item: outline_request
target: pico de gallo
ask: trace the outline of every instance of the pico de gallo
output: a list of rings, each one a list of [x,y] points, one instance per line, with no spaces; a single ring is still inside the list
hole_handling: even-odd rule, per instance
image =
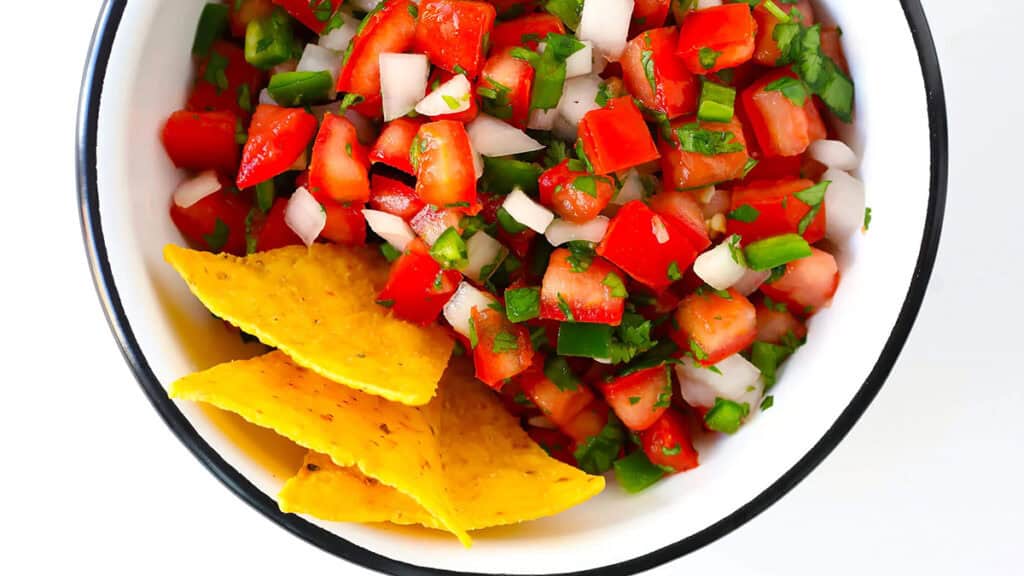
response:
[[[810,0],[548,0],[544,2],[449,0],[231,0],[204,5],[192,48],[196,76],[185,108],[170,115],[161,137],[172,162],[192,175],[174,193],[169,215],[184,237],[199,248],[239,255],[316,242],[378,246],[391,274],[375,302],[410,323],[446,325],[460,344],[455,352],[473,357],[477,378],[492,387],[533,438],[554,456],[592,473],[614,472],[629,493],[699,465],[695,437],[734,433],[759,410],[771,408],[780,366],[805,341],[808,319],[831,301],[841,278],[833,251],[869,222],[854,152],[835,136],[835,126],[853,120],[853,90],[837,27],[817,22]]]

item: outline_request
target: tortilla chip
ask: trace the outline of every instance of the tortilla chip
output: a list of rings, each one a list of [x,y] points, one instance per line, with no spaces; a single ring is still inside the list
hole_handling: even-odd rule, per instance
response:
[[[357,468],[366,475],[409,496],[436,518],[439,524],[469,544],[469,537],[455,519],[445,489],[439,447],[440,399],[422,407],[405,406],[337,384],[295,364],[282,352],[276,351],[253,359],[228,363],[182,378],[171,385],[170,397],[203,402],[238,414],[248,421],[273,430],[304,447],[328,455],[337,466]]]
[[[405,404],[423,405],[431,401],[455,343],[440,326],[422,327],[397,319],[387,309],[373,302],[389,276],[387,263],[369,249],[317,244],[310,247],[293,246],[240,258],[224,254],[218,255],[167,245],[163,257],[181,274],[193,292],[211,312],[273,347],[283,350],[297,363],[341,384]]]

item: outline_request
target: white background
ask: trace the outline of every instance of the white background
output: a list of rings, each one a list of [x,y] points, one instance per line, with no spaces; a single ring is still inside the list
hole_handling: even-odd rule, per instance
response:
[[[852,433],[814,473],[779,503],[731,535],[655,573],[772,574],[1019,574],[1024,512],[1024,418],[1024,380],[1020,368],[1022,333],[1020,243],[1024,198],[1022,185],[1020,28],[1024,5],[1006,0],[925,0],[946,80],[951,150],[948,205],[940,255],[921,317],[887,385]],[[7,64],[0,90],[0,164],[4,171],[0,225],[0,294],[4,308],[0,321],[0,574],[137,573],[366,574],[291,537],[231,495],[170,434],[142,396],[110,336],[94,294],[80,237],[74,178],[74,129],[80,76],[99,0],[12,1],[5,2],[6,30],[0,39]]]

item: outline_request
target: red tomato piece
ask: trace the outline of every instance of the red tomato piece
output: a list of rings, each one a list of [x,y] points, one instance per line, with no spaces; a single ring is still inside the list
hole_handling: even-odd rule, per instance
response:
[[[439,236],[450,227],[454,227],[461,232],[461,214],[454,210],[437,209],[432,206],[425,206],[410,220],[410,225],[413,230],[428,246],[432,246]]]
[[[665,25],[670,8],[671,0],[636,0],[634,4],[629,35],[631,38],[644,31],[651,30]],[[675,41],[672,45],[672,50],[675,50]]]
[[[265,73],[247,63],[242,49],[228,42],[217,40],[212,47],[210,55],[198,63],[196,82],[187,102],[186,109],[199,112],[220,111],[230,111],[246,122],[257,101],[259,93],[265,82]]]
[[[423,209],[425,205],[416,194],[413,188],[400,181],[375,173],[371,178],[371,189],[370,208],[390,213],[400,217],[408,221]]]
[[[809,315],[821,308],[828,306],[837,289],[840,278],[838,267],[834,257],[828,253],[812,247],[812,255],[808,257],[788,263],[784,274],[774,282],[762,285],[760,290],[775,301],[785,303],[792,311],[805,316]]]
[[[623,206],[612,220],[604,238],[597,248],[597,253],[610,261],[639,282],[659,291],[682,277],[696,259],[698,253],[688,240],[691,234],[684,226],[673,218],[662,218],[641,201],[635,200]]]
[[[695,116],[688,116],[672,123],[673,135],[671,141],[666,141],[663,134],[659,138],[659,148],[662,158],[663,186],[678,189],[688,189],[706,186],[740,178],[749,159],[746,148],[747,144],[740,121],[735,117],[728,123],[699,122],[700,129],[716,132],[731,132],[734,137],[732,141],[744,146],[743,150],[710,155],[695,151],[688,151],[681,149],[675,129],[698,122]]]
[[[579,136],[585,152],[597,174],[608,174],[657,160],[660,156],[642,116],[631,97],[624,96],[610,100],[606,107],[588,112],[581,121],[579,127]]]
[[[797,105],[780,91],[765,89],[772,83],[784,77],[796,78],[796,74],[788,69],[769,74],[743,91],[741,98],[742,105],[755,135],[760,149],[765,157],[780,156],[793,156],[802,154],[813,141],[827,138],[826,128],[812,97],[808,96],[802,107]]]
[[[733,3],[694,11],[687,15],[680,26],[678,47],[676,52],[693,74],[707,74],[723,69],[736,67],[752,59],[755,47],[756,24],[747,3]]]
[[[319,132],[313,146],[309,172],[309,179],[312,193],[324,196],[339,202],[364,203],[370,199],[369,162],[366,151],[358,139],[356,127],[345,117],[329,113],[322,120]]]
[[[343,0],[273,0],[274,3],[282,7],[294,18],[318,34],[322,33],[334,12],[341,6]]]
[[[626,296],[614,296],[612,287],[606,281],[612,273],[625,284],[625,276],[609,262],[596,256],[585,271],[574,271],[571,258],[572,254],[568,249],[560,248],[552,252],[542,283],[540,318],[561,321],[570,320],[560,307],[567,306],[572,315],[572,319],[577,322],[595,323],[617,325],[621,323]]]
[[[427,55],[431,63],[450,72],[460,73],[464,72],[469,79],[474,79],[479,71],[486,53],[486,42],[491,33],[497,12],[493,6],[480,2],[465,0],[425,0],[419,4],[419,19],[415,35],[414,50]]]
[[[325,199],[321,201],[327,217],[325,226],[319,237],[337,244],[354,245],[363,245],[366,241],[366,221],[361,212],[363,205],[345,206],[329,199]]]
[[[539,198],[541,203],[549,207],[563,219],[579,223],[590,221],[606,208],[615,192],[615,188],[610,178],[605,176],[596,176],[583,170],[572,170],[569,166],[569,160],[563,160],[561,163],[543,172],[539,179]]]
[[[758,162],[742,181],[745,186],[758,181],[771,180],[794,179],[801,178],[805,158],[801,156],[776,156],[759,158]]]
[[[823,53],[834,61],[844,73],[849,74],[849,67],[842,46],[841,41],[842,31],[836,26],[823,26],[820,32],[821,49]]]
[[[303,245],[302,239],[286,224],[285,215],[288,202],[288,198],[276,198],[269,212],[259,225],[254,227],[256,231],[256,252],[262,252],[293,245]]]
[[[304,153],[317,128],[317,119],[311,114],[299,108],[287,108],[263,104],[256,109],[249,131],[236,181],[238,188],[248,188],[272,178],[288,170]]]
[[[475,88],[472,87],[472,80],[470,80],[471,84],[471,88],[469,96],[469,108],[464,111],[438,115],[429,117],[432,121],[447,120],[451,120],[464,123],[468,123],[474,120],[479,114],[480,110],[476,95]],[[456,75],[439,68],[435,68],[430,76],[428,84],[428,94],[433,91]]]
[[[369,153],[371,163],[382,163],[412,175],[416,175],[410,161],[410,148],[422,122],[418,120],[402,117],[388,123],[381,132]]]
[[[806,325],[788,310],[787,306],[781,303],[774,303],[772,308],[767,307],[763,302],[759,302],[756,306],[757,341],[779,344],[787,334],[791,334],[797,338],[801,339],[805,337],[807,332]]]
[[[649,428],[640,434],[642,447],[649,460],[656,465],[673,469],[677,472],[681,472],[696,468],[699,464],[699,455],[693,444],[692,435],[689,425],[682,415],[675,408],[667,411]]]
[[[473,162],[473,156],[468,135],[463,125],[458,122],[444,120],[421,125],[412,145],[411,155],[415,158],[414,165],[417,177],[416,192],[423,201],[436,207],[454,207],[465,204],[462,208],[471,213],[477,207],[476,177]]]
[[[701,365],[710,366],[745,349],[753,343],[757,334],[755,308],[746,297],[733,289],[728,289],[728,296],[709,290],[700,290],[683,299],[675,314],[675,324],[678,328],[672,330],[671,336],[682,349],[692,351]]]
[[[757,30],[753,60],[762,66],[777,66],[782,54],[774,37],[776,27],[780,22],[762,3],[758,3],[752,12],[757,25]],[[788,15],[793,8],[800,12],[800,22],[805,26],[810,27],[814,22],[814,12],[809,0],[800,0],[794,5],[777,3]]]
[[[170,217],[183,236],[193,244],[215,252],[224,252],[237,255],[244,255],[246,251],[245,222],[250,206],[240,195],[227,192],[222,181],[222,188],[184,209],[172,201],[170,208]]]
[[[650,30],[641,34],[628,43],[620,61],[623,69],[623,80],[630,93],[642,102],[645,108],[665,114],[671,119],[696,112],[699,99],[699,82],[674,54],[677,38],[676,27],[668,27]]]
[[[533,12],[537,8],[538,0],[487,0],[487,2],[495,7],[499,19],[508,20],[515,17]]]
[[[364,97],[372,108],[380,108],[380,78],[379,55],[386,52],[402,53],[411,46],[416,29],[416,20],[409,7],[416,7],[408,0],[383,0],[376,9],[366,16],[357,35],[351,42],[338,77],[337,90],[341,92],[358,94]]]
[[[754,221],[746,222],[730,217],[727,221],[727,230],[729,234],[739,234],[744,244],[778,235],[798,232],[800,221],[813,209],[796,198],[795,194],[816,185],[813,181],[801,179],[757,182],[733,190],[730,210],[747,209],[741,207],[748,206],[754,208],[758,213]],[[826,226],[826,211],[823,200],[817,214],[804,231],[803,236],[809,243],[813,244],[824,238]]]
[[[511,47],[520,46],[535,50],[538,44],[550,33],[565,34],[565,28],[560,18],[549,13],[535,13],[496,24],[491,34],[491,51],[495,53]]]
[[[533,427],[526,428],[526,430],[531,439],[547,452],[549,456],[571,466],[576,466],[576,461],[573,455],[573,440],[565,434],[557,430]]]
[[[535,73],[533,67],[527,62],[511,56],[512,48],[496,49],[485,63],[480,75],[479,86],[483,92],[494,91],[495,98],[483,97],[481,104],[487,113],[520,128],[526,127],[530,114],[530,103],[532,87]]]
[[[600,389],[609,405],[626,427],[634,431],[642,431],[651,427],[671,405],[673,390],[669,369],[665,366],[658,366],[652,368],[641,370],[600,385]]]
[[[594,400],[594,393],[584,384],[578,383],[574,389],[561,389],[544,375],[544,358],[538,354],[533,365],[526,371],[521,374],[518,379],[526,396],[553,422],[560,427],[567,425]]]
[[[414,249],[404,254],[392,263],[388,280],[377,301],[383,305],[388,305],[397,317],[422,325],[427,325],[435,321],[446,303],[454,293],[461,279],[461,273],[453,270],[444,270],[426,251]]]
[[[663,216],[674,218],[684,225],[685,229],[691,233],[688,237],[689,242],[698,252],[702,252],[712,244],[708,233],[703,211],[700,205],[690,193],[676,190],[662,190],[651,198],[649,204],[654,211]]]
[[[179,168],[196,171],[212,169],[228,174],[234,174],[238,168],[239,156],[239,148],[235,136],[237,118],[231,112],[213,112],[201,113],[181,110],[173,113],[167,121],[162,132],[162,139],[166,152],[174,164]]]
[[[471,310],[471,321],[477,337],[477,344],[473,349],[473,353],[476,377],[493,388],[500,390],[504,380],[520,374],[529,369],[533,361],[534,353],[528,329],[524,325],[510,323],[502,312],[488,308],[481,310],[475,307]]]
[[[607,424],[611,410],[603,400],[595,397],[593,401],[566,423],[560,426],[561,431],[578,443],[585,442],[590,438],[599,434]]]
[[[242,39],[245,35],[247,26],[250,21],[262,19],[270,16],[274,9],[274,3],[270,0],[234,0],[227,2],[230,9],[230,28],[232,36]]]

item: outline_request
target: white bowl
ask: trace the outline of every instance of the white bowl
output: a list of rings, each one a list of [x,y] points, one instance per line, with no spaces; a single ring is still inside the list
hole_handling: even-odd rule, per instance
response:
[[[940,72],[927,25],[918,0],[898,2],[827,1],[822,12],[843,26],[845,47],[857,87],[857,119],[843,136],[864,158],[860,171],[874,215],[870,232],[854,239],[840,255],[843,280],[832,307],[812,319],[808,344],[788,363],[775,391],[775,408],[754,418],[739,434],[703,447],[700,468],[663,482],[640,495],[628,496],[613,486],[597,498],[562,515],[525,525],[479,532],[472,549],[464,551],[454,538],[417,531],[318,522],[279,512],[273,498],[286,476],[268,443],[250,429],[188,403],[177,404],[167,399],[164,386],[182,375],[246,353],[235,334],[227,333],[197,302],[160,255],[163,244],[182,242],[166,213],[170,195],[182,176],[170,164],[157,137],[164,119],[184,102],[191,72],[189,48],[202,0],[108,0],[102,10],[84,79],[79,124],[79,188],[85,240],[100,298],[115,336],[145,393],[176,435],[217,478],[266,517],[309,542],[350,561],[391,574],[483,573],[548,574],[560,573],[631,574],[680,557],[730,532],[768,507],[804,478],[844,437],[881,387],[904,343],[921,303],[936,253],[943,211],[946,177],[946,123]]]

